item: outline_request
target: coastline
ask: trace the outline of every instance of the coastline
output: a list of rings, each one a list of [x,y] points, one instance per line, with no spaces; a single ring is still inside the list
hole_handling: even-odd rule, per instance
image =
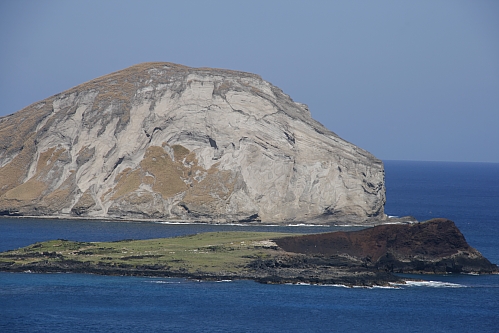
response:
[[[168,277],[221,281],[230,279],[251,280],[267,284],[305,283],[314,284],[341,284],[351,286],[387,286],[391,283],[402,283],[403,279],[395,274],[440,274],[457,273],[480,274],[497,274],[499,269],[466,243],[462,235],[451,220],[435,219],[414,225],[406,224],[392,224],[352,231],[340,231],[315,234],[301,234],[277,232],[233,231],[218,231],[177,237],[140,240],[125,240],[109,242],[77,242],[60,239],[38,243],[22,248],[0,253],[0,271],[53,273],[57,272],[86,273],[105,275]]]
[[[200,272],[192,273],[177,271],[165,271],[149,269],[104,268],[92,267],[75,263],[63,267],[43,266],[45,267],[31,266],[30,265],[14,268],[7,268],[0,264],[0,271],[14,273],[38,273],[47,274],[62,273],[89,274],[109,276],[126,276],[160,278],[182,278],[197,281],[215,281],[220,282],[236,280],[249,280],[264,284],[287,284],[298,285],[302,284],[315,285],[339,285],[352,288],[355,287],[389,287],[395,284],[406,284],[407,281],[424,281],[416,279],[399,278],[391,274],[363,274],[359,273],[348,275],[341,277],[317,278],[297,277],[283,277],[274,275],[256,274],[229,274],[226,272],[220,272],[215,274],[206,272]]]
[[[412,216],[405,216],[401,217],[395,216],[388,216],[384,219],[373,221],[367,221],[364,223],[350,223],[346,222],[314,223],[311,221],[291,221],[276,223],[278,222],[259,222],[255,221],[245,222],[223,222],[212,219],[200,220],[181,220],[177,219],[173,220],[154,218],[130,218],[90,216],[58,215],[0,215],[0,218],[17,219],[35,219],[58,220],[66,220],[111,222],[138,223],[143,222],[178,225],[222,225],[241,226],[274,227],[351,227],[358,227],[369,228],[379,225],[402,224],[411,224],[420,222]]]
[[[79,273],[103,275],[128,276],[169,277],[212,281],[235,280],[251,280],[266,284],[306,283],[315,284],[341,284],[351,286],[387,286],[389,282],[403,281],[386,272],[378,272],[358,265],[358,263],[339,256],[324,258],[315,255],[311,256],[284,251],[274,242],[281,237],[296,237],[296,234],[259,232],[237,232],[212,232],[171,238],[144,240],[127,240],[111,242],[77,242],[58,240],[36,243],[27,247],[0,253],[0,271],[10,272],[61,273]]]

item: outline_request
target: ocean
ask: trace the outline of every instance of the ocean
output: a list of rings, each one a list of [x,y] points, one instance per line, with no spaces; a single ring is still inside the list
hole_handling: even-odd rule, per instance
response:
[[[233,281],[211,282],[168,278],[127,277],[66,274],[0,273],[0,332],[300,332],[499,332],[499,275],[474,276],[470,275],[442,275],[420,276],[425,282],[387,288],[347,288],[339,286],[293,285],[264,285],[249,281]],[[493,263],[499,264],[499,164],[437,162],[385,161],[387,196],[386,213],[395,216],[411,215],[421,221],[436,217],[445,217],[454,221],[471,245],[476,248]],[[224,226],[193,224],[185,225],[152,223],[0,218],[0,251],[17,248],[39,241],[62,238],[79,241],[101,241],[169,237],[208,231],[235,230],[250,230],[300,232],[320,232],[338,230],[352,230],[356,227],[264,226],[260,227]]]

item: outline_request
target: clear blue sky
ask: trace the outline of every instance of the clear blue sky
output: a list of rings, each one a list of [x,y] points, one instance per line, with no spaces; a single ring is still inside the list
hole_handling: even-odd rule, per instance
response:
[[[2,0],[0,6],[0,116],[13,113],[30,104],[102,75],[142,62],[153,61],[169,61],[195,67],[225,68],[256,73],[280,88],[296,101],[308,104],[314,118],[345,139],[369,151],[381,159],[451,161],[499,162],[499,1],[424,0],[420,1],[271,1],[203,1],[121,1],[115,0],[53,1]]]

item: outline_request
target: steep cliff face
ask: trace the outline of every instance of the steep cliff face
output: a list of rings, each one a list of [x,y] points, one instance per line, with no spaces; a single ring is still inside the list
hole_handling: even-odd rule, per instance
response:
[[[47,215],[138,219],[149,218],[212,221],[218,222],[241,221],[281,222],[286,221],[333,221],[358,222],[384,218],[383,208],[385,200],[384,171],[382,162],[367,152],[343,140],[312,119],[307,106],[295,102],[279,89],[254,74],[225,70],[187,67],[169,63],[144,63],[101,77],[34,104],[12,115],[0,118],[0,212],[11,215]]]

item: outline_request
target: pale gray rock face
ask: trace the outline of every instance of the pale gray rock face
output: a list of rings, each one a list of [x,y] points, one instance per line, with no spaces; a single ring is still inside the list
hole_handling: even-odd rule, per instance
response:
[[[384,219],[385,188],[383,163],[367,152],[343,140],[313,119],[306,105],[295,102],[278,88],[253,74],[226,70],[186,67],[169,63],[145,63],[91,81],[32,105],[12,115],[0,119],[0,211],[4,214],[69,216],[138,219],[155,219],[220,222],[263,222],[360,223]]]

